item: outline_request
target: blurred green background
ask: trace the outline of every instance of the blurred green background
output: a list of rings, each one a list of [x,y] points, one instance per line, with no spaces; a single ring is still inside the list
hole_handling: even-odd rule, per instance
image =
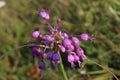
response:
[[[0,56],[6,54],[5,56],[0,59],[0,80],[37,80],[38,78],[39,71],[37,67],[39,60],[36,59],[35,63],[31,63],[31,53],[29,49],[27,47],[15,50],[18,47],[25,44],[31,35],[32,31],[36,29],[40,29],[41,32],[45,32],[44,28],[43,27],[45,26],[45,22],[39,17],[38,12],[42,8],[49,12],[51,16],[51,20],[52,24],[56,24],[56,19],[61,17],[62,21],[62,28],[67,30],[68,32],[72,34],[76,34],[87,33],[94,36],[94,40],[90,42],[81,42],[81,46],[85,49],[86,54],[91,60],[95,61],[108,69],[110,69],[116,76],[120,77],[120,0],[1,0],[6,2],[6,6],[0,7]],[[81,71],[80,68],[72,69],[65,64],[64,64],[69,80],[115,80],[111,74],[98,66],[97,65],[90,62],[87,62],[83,69]],[[60,70],[57,70],[53,67],[43,71],[43,76],[42,74],[41,80],[64,80],[64,79]]]

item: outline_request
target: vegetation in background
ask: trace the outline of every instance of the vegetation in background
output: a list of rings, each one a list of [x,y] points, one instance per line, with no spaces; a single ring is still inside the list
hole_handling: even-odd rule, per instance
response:
[[[38,61],[37,59],[35,63],[31,63],[31,54],[30,50],[26,47],[15,50],[14,49],[22,45],[26,44],[29,37],[33,31],[39,28],[44,34],[45,30],[44,32],[45,25],[44,27],[45,22],[40,19],[38,13],[38,11],[42,8],[46,9],[51,14],[52,18],[51,17],[51,22],[55,21],[58,17],[62,19],[62,27],[72,34],[88,33],[94,36],[95,40],[91,42],[87,42],[81,43],[82,47],[86,50],[86,54],[89,58],[106,67],[119,77],[120,77],[120,1],[118,0],[51,0],[46,0],[48,1],[42,0],[9,0],[5,0],[6,4],[4,7],[0,8],[0,56],[7,54],[2,58],[0,60],[0,80],[33,80],[37,80],[38,78],[39,71],[36,67],[38,63],[39,59]],[[70,64],[64,64],[68,76],[70,80],[115,80],[112,75],[98,66],[88,61],[81,71],[80,68],[73,70],[69,67],[66,66]],[[41,78],[43,80],[63,80],[62,74],[60,70],[56,70],[53,68],[49,68],[43,72],[43,74]]]

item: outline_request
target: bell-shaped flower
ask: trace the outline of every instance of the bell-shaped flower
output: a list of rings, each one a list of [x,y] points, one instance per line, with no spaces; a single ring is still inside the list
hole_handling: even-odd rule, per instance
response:
[[[76,51],[77,55],[83,59],[83,60],[87,59],[86,55],[84,54],[84,50],[83,49],[79,47],[79,48],[76,49]]]
[[[74,56],[71,54],[69,54],[67,58],[69,63],[70,63],[72,68],[74,68],[75,64],[74,66]]]

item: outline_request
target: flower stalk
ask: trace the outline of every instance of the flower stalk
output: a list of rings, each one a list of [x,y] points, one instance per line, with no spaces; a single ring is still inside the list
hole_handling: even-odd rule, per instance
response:
[[[64,64],[63,66],[61,55],[60,58],[60,67],[65,80],[68,80],[68,78],[64,68]],[[60,55],[60,51],[58,51],[59,56]]]

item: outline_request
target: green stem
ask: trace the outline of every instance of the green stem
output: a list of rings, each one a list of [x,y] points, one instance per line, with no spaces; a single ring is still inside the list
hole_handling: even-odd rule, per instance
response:
[[[60,56],[60,67],[65,80],[68,80],[68,77],[67,76],[63,65],[61,56],[59,50],[58,53]]]
[[[86,59],[82,64],[81,68],[78,70],[81,71],[83,69],[86,63]]]

